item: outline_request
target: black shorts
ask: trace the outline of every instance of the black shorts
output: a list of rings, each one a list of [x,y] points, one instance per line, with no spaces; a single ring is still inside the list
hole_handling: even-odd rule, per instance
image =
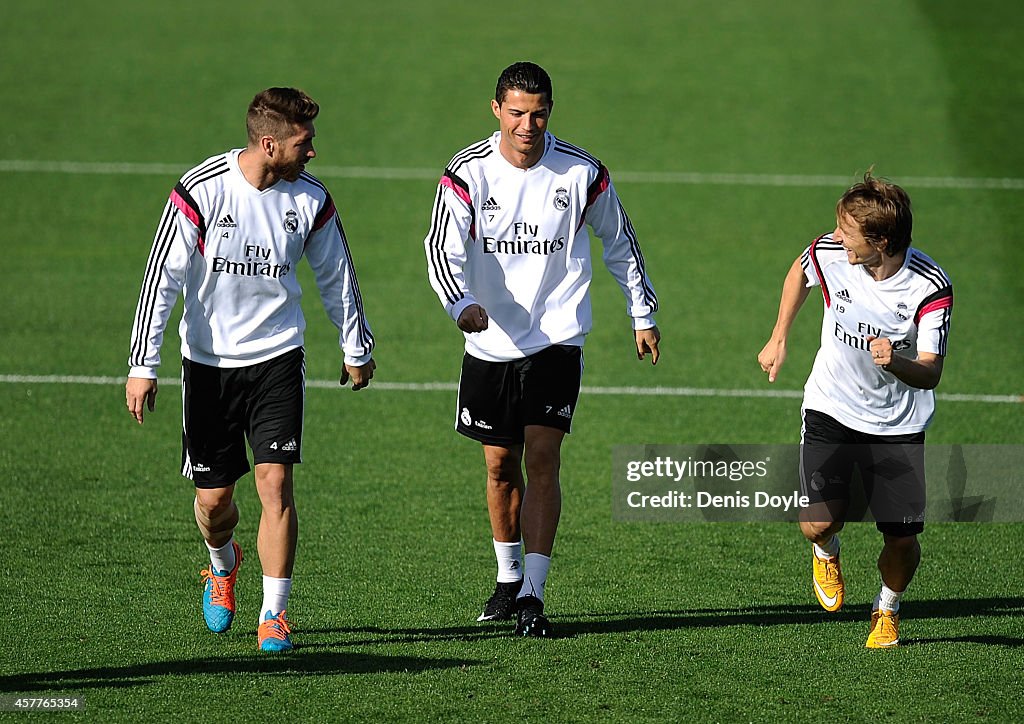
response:
[[[182,474],[200,488],[219,488],[231,485],[250,470],[246,452],[246,437],[252,450],[253,464],[268,463],[294,464],[300,462],[304,396],[304,354],[301,347],[266,362],[239,368],[216,368],[182,358],[183,430],[182,457]]]
[[[807,496],[810,504],[825,503],[844,520],[864,519],[866,510],[870,509],[879,532],[900,537],[916,535],[923,531],[926,499],[924,468],[924,432],[898,435],[873,435],[852,430],[829,416],[814,410],[805,410],[800,461],[801,493]],[[860,473],[863,495],[853,485],[855,472]]]
[[[488,445],[509,446],[523,443],[525,427],[531,425],[548,426],[569,434],[579,395],[583,366],[582,347],[567,345],[553,345],[525,358],[504,362],[494,362],[481,360],[467,353],[464,357],[459,386],[456,429],[459,433]]]

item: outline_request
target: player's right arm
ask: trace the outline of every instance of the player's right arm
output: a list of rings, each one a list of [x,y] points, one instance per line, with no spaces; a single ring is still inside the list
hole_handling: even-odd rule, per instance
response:
[[[429,282],[448,314],[464,332],[478,332],[487,328],[487,313],[475,299],[467,284],[464,270],[468,257],[467,243],[474,235],[475,212],[467,183],[447,168],[439,183],[434,202],[430,228],[424,240]]]
[[[194,200],[179,182],[172,192],[159,222],[148,260],[133,324],[128,362],[129,370],[126,386],[126,402],[129,412],[138,423],[143,423],[143,404],[153,411],[155,406],[157,369],[160,363],[160,349],[169,317],[183,285],[190,257],[202,240],[201,230],[206,228]]]
[[[791,327],[810,291],[806,283],[806,276],[799,256],[791,266],[784,281],[777,319],[770,338],[758,355],[758,361],[763,371],[767,373],[769,383],[773,383],[786,358],[786,344]]]

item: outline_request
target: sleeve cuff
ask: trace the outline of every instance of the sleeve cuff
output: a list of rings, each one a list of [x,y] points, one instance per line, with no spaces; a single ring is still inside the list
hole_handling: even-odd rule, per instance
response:
[[[349,366],[360,367],[368,363],[372,358],[372,352],[358,357],[351,356],[347,354],[344,357],[344,363]]]
[[[651,316],[646,317],[633,317],[632,322],[634,331],[646,330],[656,326],[655,319]]]
[[[134,366],[129,368],[128,377],[132,378],[153,379],[157,379],[156,369],[145,367],[138,367]]]
[[[451,306],[450,315],[453,320],[457,322],[463,311],[469,306],[475,304],[479,304],[475,298],[470,295],[467,295]]]

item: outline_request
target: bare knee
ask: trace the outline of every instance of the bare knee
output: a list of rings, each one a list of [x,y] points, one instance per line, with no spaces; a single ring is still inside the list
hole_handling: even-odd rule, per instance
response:
[[[883,538],[885,549],[898,556],[912,558],[920,555],[920,545],[916,535],[906,536],[893,536],[886,534]]]
[[[528,481],[532,483],[546,481],[557,481],[560,468],[560,450],[556,447],[531,451],[527,450],[525,467]]]
[[[205,540],[216,547],[225,544],[231,537],[239,519],[238,510],[233,500],[233,485],[224,488],[208,489],[197,488],[194,509],[195,518],[198,526]]]
[[[215,517],[234,507],[233,495],[234,485],[217,488],[196,488],[196,500],[195,507],[207,515]]]
[[[807,540],[821,544],[825,543],[841,530],[843,526],[842,522],[836,521],[828,521],[800,520],[800,525],[801,531]]]
[[[293,480],[292,465],[263,463],[256,466],[256,485],[258,494],[264,509],[276,509],[283,510],[293,506]]]
[[[813,503],[800,511],[799,520],[801,531],[807,539],[820,545],[825,543],[843,528],[846,512],[846,505],[844,501],[826,501]]]
[[[522,455],[520,447],[510,448],[484,445],[484,451],[488,482],[489,486],[505,487],[506,486],[517,487],[521,484],[522,476],[521,466],[522,462]]]
[[[530,483],[544,482],[557,483],[560,466],[560,451],[564,433],[552,428],[537,426],[532,426],[527,429],[527,439],[525,453],[525,465],[527,478]]]

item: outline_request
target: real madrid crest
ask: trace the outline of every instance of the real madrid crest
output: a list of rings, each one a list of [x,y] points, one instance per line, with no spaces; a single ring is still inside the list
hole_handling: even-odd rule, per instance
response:
[[[899,302],[895,311],[894,312],[898,319],[905,321],[909,319],[910,315],[908,306],[903,302]]]
[[[283,226],[287,233],[295,233],[298,229],[298,223],[297,212],[293,210],[288,210],[285,215]]]
[[[560,187],[556,189],[553,201],[554,208],[560,211],[564,211],[568,209],[570,205],[570,198],[567,189]]]

